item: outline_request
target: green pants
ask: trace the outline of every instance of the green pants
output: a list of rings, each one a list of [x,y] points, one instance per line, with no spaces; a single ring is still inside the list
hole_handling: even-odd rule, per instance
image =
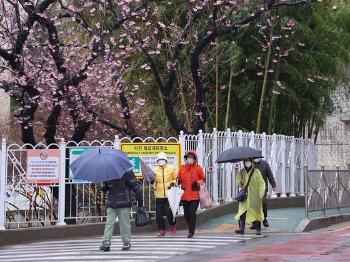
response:
[[[119,223],[120,232],[123,243],[130,243],[131,239],[131,234],[130,213],[131,208],[107,208],[107,221],[105,226],[103,238],[102,245],[106,246],[110,246],[113,233],[114,229],[114,225],[117,217],[118,217]]]

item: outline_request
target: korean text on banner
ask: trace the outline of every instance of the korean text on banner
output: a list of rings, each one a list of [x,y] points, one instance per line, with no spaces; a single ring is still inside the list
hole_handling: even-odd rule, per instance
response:
[[[141,158],[150,168],[154,169],[157,165],[156,161],[158,152],[162,152],[166,153],[168,159],[168,163],[179,169],[181,162],[181,143],[169,143],[163,142],[165,143],[120,143],[120,150],[128,154],[128,158],[133,165],[133,170],[135,174],[138,178],[142,177],[141,171],[140,160]]]
[[[60,150],[56,149],[47,149],[43,150],[33,149],[27,151],[27,172],[26,183],[31,184],[45,184],[58,183],[59,181],[60,154]]]

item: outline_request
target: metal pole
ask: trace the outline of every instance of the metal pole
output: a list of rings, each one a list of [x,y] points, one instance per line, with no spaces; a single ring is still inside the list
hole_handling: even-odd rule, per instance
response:
[[[198,164],[202,167],[204,167],[204,148],[203,135],[203,131],[201,130],[199,130],[198,137],[198,144],[197,148],[198,160]]]
[[[323,197],[324,195],[323,202],[323,212],[325,217],[327,216],[326,211],[326,190],[328,191],[329,189],[327,185],[327,182],[325,176],[325,171],[323,168],[322,173],[322,180],[324,184],[324,190],[321,189],[321,192],[323,192]]]
[[[295,191],[296,193],[295,184],[295,173],[296,169],[295,162],[295,138],[293,135],[292,139],[290,155],[290,171],[291,175],[290,177],[291,181],[290,185],[291,195],[289,196],[293,197],[296,196]]]
[[[226,185],[226,201],[231,202],[229,201],[233,201],[232,194],[232,170],[232,165],[230,164],[225,164]],[[229,129],[227,129],[226,135],[226,139],[225,150],[231,148],[232,146],[232,137],[231,130]]]
[[[305,186],[304,185],[305,189],[305,197],[304,195],[305,203],[305,216],[308,220],[309,218],[308,202],[308,183],[309,179],[308,176],[308,172],[305,172],[304,175],[305,176],[304,180]]]
[[[286,193],[286,158],[286,140],[285,136],[282,136],[281,145],[281,154],[282,162],[281,160],[282,170],[281,176],[282,192],[281,197],[285,197],[287,196]]]
[[[337,196],[336,194],[337,209],[338,215],[341,213],[340,210],[341,206],[340,199],[340,191],[341,183],[340,178],[341,180],[340,176],[340,172],[339,167],[337,167],[336,176],[336,186],[335,184],[336,190],[335,188],[336,192]]]
[[[115,135],[114,143],[113,144],[113,148],[116,149],[120,150],[120,140],[118,135]]]
[[[275,134],[273,134],[272,139],[273,139],[272,148],[271,156],[272,172],[275,178],[276,178],[277,172],[277,135]],[[276,192],[273,192],[271,196],[272,198],[276,198],[277,197]]]
[[[59,144],[60,154],[60,167],[59,188],[59,192],[58,213],[58,221],[57,225],[66,225],[65,220],[64,222],[65,216],[65,182],[66,162],[66,145],[65,141],[62,137],[61,140]]]
[[[266,134],[264,131],[262,134],[262,146],[261,151],[262,149],[262,155],[267,162],[267,141]]]
[[[242,130],[239,130],[238,133],[238,146],[243,146],[243,134]]]
[[[7,164],[6,166],[7,160],[7,152],[6,139],[2,138],[1,149],[1,160],[0,179],[0,230],[5,230],[6,212],[5,208],[6,194],[6,180]]]
[[[181,157],[180,155],[181,160],[181,164],[184,164],[184,156],[186,152],[186,140],[185,140],[186,138],[183,131],[180,131],[179,140],[180,145],[181,143]]]
[[[305,193],[305,184],[304,180],[305,176],[305,167],[304,150],[304,140],[305,139],[301,138],[301,149],[300,153],[301,167],[301,179],[300,184],[301,186],[300,191],[300,195],[304,195]]]
[[[249,147],[256,149],[255,148],[255,134],[252,130],[252,132],[250,132],[249,143]]]
[[[219,204],[218,199],[218,166],[216,160],[217,160],[218,152],[218,133],[216,129],[216,128],[213,129],[212,152],[212,156],[213,174],[212,180],[213,196],[213,203],[214,205],[218,205]]]

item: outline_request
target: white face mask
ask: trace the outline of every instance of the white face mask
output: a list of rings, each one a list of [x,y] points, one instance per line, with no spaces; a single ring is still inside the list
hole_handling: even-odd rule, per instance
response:
[[[195,161],[194,158],[192,158],[188,157],[187,159],[187,163],[191,165],[194,164]]]
[[[158,163],[158,165],[162,167],[163,166],[166,164],[166,160],[159,160]]]
[[[256,158],[258,159],[254,159],[255,164],[256,163],[260,163],[261,162],[261,158]]]
[[[246,168],[250,168],[252,166],[252,162],[250,161],[245,161],[244,164]]]

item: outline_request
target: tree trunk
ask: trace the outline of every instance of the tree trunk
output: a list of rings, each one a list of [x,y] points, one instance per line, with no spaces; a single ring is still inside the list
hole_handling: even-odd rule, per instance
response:
[[[56,143],[55,137],[57,129],[57,126],[59,121],[59,117],[61,113],[61,106],[58,104],[56,104],[53,108],[46,122],[46,131],[44,135],[45,140],[48,145],[51,144]]]
[[[78,123],[74,130],[74,132],[71,138],[71,140],[77,143],[81,142],[85,138],[86,134],[89,130],[92,124],[92,122],[87,122],[82,120],[78,120]]]
[[[262,116],[264,105],[265,96],[266,92],[266,87],[267,83],[269,66],[271,53],[271,45],[270,43],[267,56],[265,66],[264,76],[263,83],[260,100],[258,112],[257,122],[256,127],[256,133],[260,133],[261,131],[261,126]]]
[[[119,95],[119,99],[122,107],[123,112],[123,116],[127,130],[127,132],[130,136],[132,138],[138,137],[139,136],[137,132],[134,124],[131,117],[130,109],[128,101],[125,95],[124,89]]]
[[[233,74],[233,70],[231,67],[229,82],[228,92],[227,103],[226,111],[225,124],[225,130],[229,129],[228,128],[228,122],[230,110],[231,103],[230,105],[231,99],[231,92],[232,82]]]
[[[277,102],[277,94],[275,94],[273,93],[274,89],[276,92],[276,86],[279,76],[279,66],[276,66],[275,71],[274,81],[272,91],[272,96],[270,106],[269,120],[268,129],[268,133],[271,134],[275,132],[275,118]]]
[[[218,63],[219,57],[218,59],[218,54],[216,54],[215,63],[215,96],[216,100],[215,105],[215,126],[218,130],[219,128],[219,67]],[[216,38],[215,42],[217,46],[218,44],[218,38]]]

